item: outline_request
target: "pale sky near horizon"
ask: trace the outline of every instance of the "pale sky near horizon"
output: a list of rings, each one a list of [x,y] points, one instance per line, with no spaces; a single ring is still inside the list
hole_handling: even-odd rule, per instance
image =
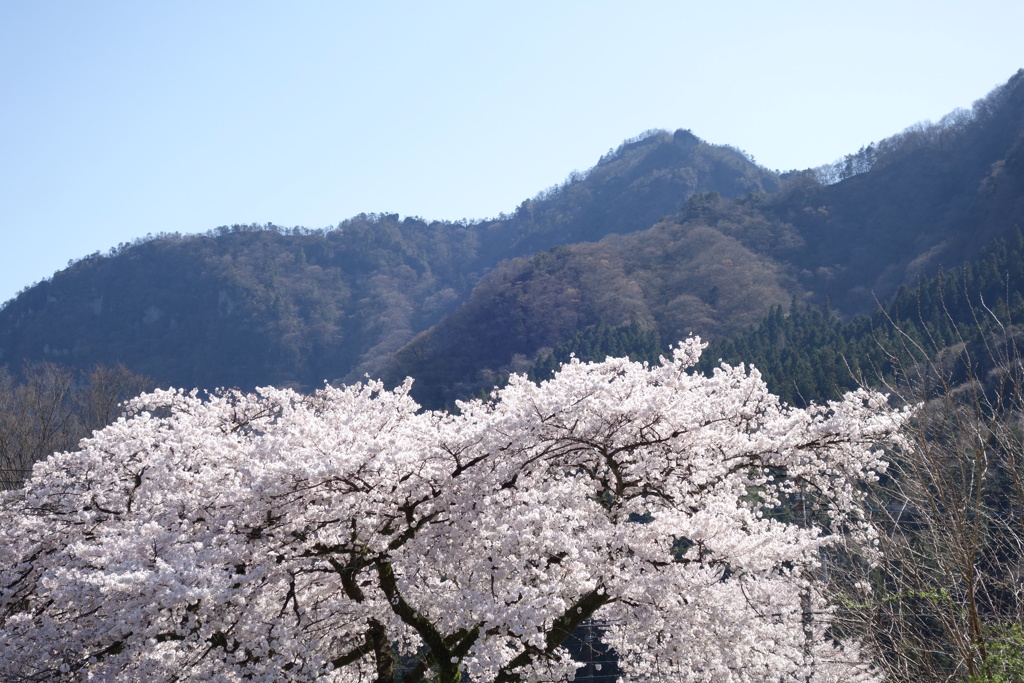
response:
[[[78,258],[151,233],[195,233],[238,222],[326,228],[361,212],[387,212],[450,220],[493,217],[595,162],[624,139],[652,128],[686,128],[710,143],[739,146],[767,168],[783,170],[819,166],[926,119],[935,121],[956,108],[966,108],[1024,67],[1024,3],[989,0],[962,1],[754,2],[528,0],[516,2],[174,2],[0,0],[0,219],[4,223],[0,263],[0,303]]]

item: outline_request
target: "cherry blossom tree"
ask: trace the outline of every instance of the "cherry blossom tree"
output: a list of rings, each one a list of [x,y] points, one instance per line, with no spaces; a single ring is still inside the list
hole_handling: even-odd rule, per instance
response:
[[[874,680],[867,657],[829,629],[829,605],[813,579],[822,549],[841,540],[871,546],[872,531],[860,509],[861,487],[883,469],[882,448],[891,443],[906,414],[887,408],[885,397],[860,390],[837,403],[800,410],[779,404],[754,370],[723,365],[708,378],[690,370],[704,346],[689,339],[658,367],[617,359],[587,364],[573,362],[540,386],[515,376],[488,401],[462,402],[456,414],[422,411],[409,395],[410,381],[392,391],[372,382],[303,395],[270,387],[254,393],[155,391],[129,402],[125,417],[81,442],[80,449],[38,463],[27,485],[0,498],[0,678],[5,680],[236,681],[570,681],[577,667],[562,643],[586,619],[600,617],[627,681],[827,681]],[[825,526],[798,525],[784,504],[799,492]]]

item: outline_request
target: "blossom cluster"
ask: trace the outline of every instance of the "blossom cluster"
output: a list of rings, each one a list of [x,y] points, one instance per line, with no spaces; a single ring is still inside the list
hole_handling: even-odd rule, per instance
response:
[[[884,469],[883,451],[906,416],[887,407],[884,397],[861,391],[832,404],[802,410],[782,405],[755,371],[723,365],[707,377],[691,370],[703,347],[696,338],[683,343],[657,367],[613,358],[600,363],[572,362],[540,386],[515,376],[489,399],[460,403],[456,413],[424,411],[409,396],[410,381],[390,391],[375,381],[308,394],[266,387],[253,393],[156,391],[129,402],[125,416],[81,443],[78,451],[56,454],[38,464],[25,487],[0,498],[0,678],[38,680],[366,681],[391,680],[556,681],[570,679],[578,666],[563,647],[567,636],[588,618],[601,619],[626,681],[872,680],[870,667],[854,643],[834,643],[829,631],[828,605],[812,579],[824,547],[850,537],[870,543],[872,531],[860,513],[861,487]],[[783,513],[798,494],[814,500],[813,524]]]

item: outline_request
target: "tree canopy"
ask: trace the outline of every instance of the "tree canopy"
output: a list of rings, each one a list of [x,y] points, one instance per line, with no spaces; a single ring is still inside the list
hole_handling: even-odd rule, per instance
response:
[[[860,390],[828,405],[792,409],[770,394],[756,371],[722,365],[709,376],[691,371],[704,345],[693,338],[656,366],[612,358],[596,364],[573,361],[539,386],[518,375],[489,399],[460,403],[458,413],[423,411],[409,396],[410,382],[390,391],[377,382],[322,390],[310,396],[271,387],[254,393],[159,390],[131,401],[125,416],[69,451],[40,462],[24,488],[0,497],[0,677],[9,680],[393,680],[557,681],[578,668],[562,645],[569,633],[590,617],[602,619],[627,681],[873,680],[874,675],[856,646],[829,630],[827,598],[813,579],[822,549],[851,539],[870,549],[873,533],[861,511],[861,486],[885,468],[881,448],[891,443],[906,414],[888,408],[884,396]],[[799,524],[784,508],[795,499],[814,507],[813,523]]]

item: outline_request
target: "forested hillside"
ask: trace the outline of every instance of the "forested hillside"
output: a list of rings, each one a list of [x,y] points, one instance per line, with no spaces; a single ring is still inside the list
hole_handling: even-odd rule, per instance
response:
[[[953,112],[935,124],[919,124],[841,160],[846,178],[826,186],[808,186],[795,193],[779,195],[772,215],[793,222],[803,241],[790,260],[806,265],[799,274],[802,284],[814,293],[819,304],[830,298],[833,307],[848,315],[869,312],[875,308],[875,299],[888,300],[902,284],[913,286],[920,277],[932,277],[940,266],[955,267],[978,256],[979,250],[994,239],[1012,232],[1024,213],[1024,72],[1020,72],[969,109]],[[824,168],[818,174],[827,180],[835,179]]]
[[[120,363],[163,384],[200,387],[277,385],[304,388],[376,375],[393,384],[413,375],[416,397],[432,407],[488,389],[507,372],[526,370],[589,330],[631,326],[667,344],[690,334],[725,343],[765,318],[794,325],[803,316],[825,316],[808,324],[824,335],[831,325],[868,313],[945,267],[947,272],[977,258],[983,245],[1013,234],[1024,206],[1024,71],[967,110],[956,111],[936,124],[920,124],[817,169],[778,174],[759,167],[739,149],[705,143],[689,131],[650,131],[605,154],[595,166],[523,202],[512,212],[487,221],[429,221],[392,214],[359,215],[325,231],[247,225],[219,228],[204,235],[159,235],[87,257],[9,300],[0,311],[0,362],[19,373],[25,362],[53,361],[76,367]],[[782,381],[816,395],[837,383],[831,361],[824,356],[796,375],[815,375],[816,389],[802,379]]]
[[[903,286],[890,302],[882,304],[870,315],[861,315],[845,322],[831,310],[810,306],[775,307],[755,328],[712,344],[701,362],[706,372],[720,360],[733,363],[745,362],[759,368],[774,392],[795,405],[832,400],[861,385],[893,384],[907,379],[900,376],[903,367],[933,358],[951,348],[967,351],[975,364],[952,373],[951,381],[958,382],[973,374],[984,376],[994,368],[984,346],[995,338],[1017,338],[1024,313],[1024,238],[1017,229],[1009,237],[1000,238],[983,249],[978,260],[921,280],[916,287]]]
[[[433,407],[493,385],[497,371],[524,371],[531,362],[580,332],[601,325],[635,325],[657,333],[661,338],[678,340],[695,333],[710,337],[733,334],[754,324],[771,306],[787,303],[799,289],[794,279],[775,261],[757,254],[734,238],[703,225],[669,219],[639,233],[610,236],[598,242],[563,246],[531,256],[503,262],[480,281],[464,305],[399,351],[384,378],[392,384],[409,375],[422,382],[415,390],[418,399]]]
[[[416,394],[429,405],[442,405],[459,396],[491,386],[497,373],[522,370],[579,331],[601,324],[616,326],[635,324],[656,331],[665,343],[693,333],[712,340],[730,339],[772,310],[777,318],[808,303],[843,319],[871,313],[905,287],[978,257],[984,244],[1014,231],[1024,210],[1024,72],[966,110],[955,112],[936,124],[920,124],[822,168],[785,174],[780,189],[773,193],[755,192],[729,199],[713,191],[692,194],[682,209],[646,230],[570,246],[526,260],[509,261],[482,279],[464,305],[397,353],[386,376],[392,383],[407,375],[425,379]],[[818,364],[827,369],[813,381],[834,386],[836,370],[822,358]]]
[[[476,258],[474,234],[463,226],[385,216],[356,217],[329,232],[286,231],[255,227],[236,227],[201,236],[164,236],[127,246],[109,254],[88,257],[25,292],[0,310],[0,347],[4,361],[15,366],[23,360],[53,360],[75,365],[120,361],[165,383],[187,386],[253,386],[259,384],[302,384],[338,379],[399,348],[419,328],[431,324],[451,309],[466,286],[460,267]]]
[[[652,131],[608,154],[586,174],[574,173],[566,182],[522,203],[513,214],[482,222],[427,221],[390,214],[359,215],[330,230],[283,229],[272,226],[231,226],[202,235],[161,235],[84,258],[49,279],[27,289],[0,309],[0,361],[17,368],[25,361],[52,360],[76,366],[118,362],[167,384],[204,387],[227,386],[289,385],[307,388],[381,373],[397,350],[463,303],[484,274],[517,267],[502,259],[575,241],[646,229],[661,216],[678,211],[694,192],[717,192],[728,196],[776,189],[778,176],[758,167],[736,149],[706,144],[688,132]]]

